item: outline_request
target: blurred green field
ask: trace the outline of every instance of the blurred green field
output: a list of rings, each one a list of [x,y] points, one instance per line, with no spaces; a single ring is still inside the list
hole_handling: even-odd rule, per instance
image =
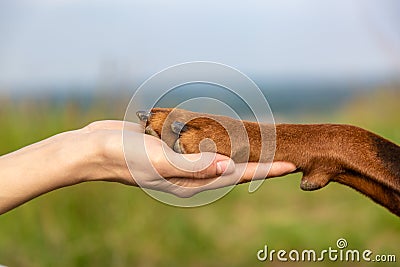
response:
[[[347,239],[349,249],[372,250],[374,254],[394,254],[400,262],[400,222],[398,218],[352,189],[336,184],[315,192],[304,192],[299,189],[299,175],[290,175],[283,178],[267,180],[259,190],[251,194],[247,193],[247,185],[240,185],[219,201],[203,207],[186,209],[168,206],[152,199],[139,189],[112,183],[89,183],[59,190],[40,197],[12,211],[0,216],[0,263],[9,266],[187,266],[303,266],[305,263],[259,262],[256,257],[257,251],[267,245],[271,249],[299,250],[312,249],[319,251],[331,247],[336,248],[336,239],[343,238]],[[127,100],[95,100],[88,107],[77,100],[72,100],[60,105],[45,99],[39,101],[25,100],[14,101],[3,96],[0,100],[0,154],[4,154],[62,131],[78,128],[92,121],[102,119],[122,119]],[[385,88],[356,96],[333,114],[305,114],[292,119],[298,122],[330,122],[351,123],[371,130],[400,144],[400,88]],[[365,266],[365,262],[330,262],[326,260],[317,265]],[[395,266],[397,263],[380,263],[375,266]]]

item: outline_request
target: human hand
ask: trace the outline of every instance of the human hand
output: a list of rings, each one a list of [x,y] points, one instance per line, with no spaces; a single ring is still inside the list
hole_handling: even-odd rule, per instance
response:
[[[97,170],[92,171],[98,174],[88,179],[114,181],[170,193],[182,197],[188,197],[205,190],[214,189],[249,181],[253,179],[264,179],[268,177],[281,176],[291,172],[296,168],[293,164],[285,162],[276,162],[272,164],[243,163],[235,165],[233,161],[227,157],[219,154],[209,153],[189,154],[183,155],[175,152],[159,139],[149,135],[144,135],[144,130],[141,125],[128,122],[116,121],[97,121],[82,129],[91,134],[101,148],[103,159]],[[122,137],[121,131],[125,131]],[[124,159],[124,151],[126,161]]]

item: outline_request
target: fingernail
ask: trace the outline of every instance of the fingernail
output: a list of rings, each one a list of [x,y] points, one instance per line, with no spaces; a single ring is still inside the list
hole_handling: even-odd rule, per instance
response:
[[[230,163],[230,160],[225,160],[217,162],[217,174],[219,175],[224,173],[227,169]]]

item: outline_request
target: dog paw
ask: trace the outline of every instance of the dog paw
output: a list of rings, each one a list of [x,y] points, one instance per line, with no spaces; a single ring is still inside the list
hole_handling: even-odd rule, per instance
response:
[[[144,125],[146,133],[162,139],[165,143],[175,151],[179,153],[187,153],[216,152],[230,157],[240,161],[247,161],[250,149],[246,129],[241,121],[227,117],[215,115],[198,113],[185,110],[162,108],[155,108],[148,112],[140,111],[136,113],[138,117]],[[243,140],[247,140],[247,145],[244,144]]]

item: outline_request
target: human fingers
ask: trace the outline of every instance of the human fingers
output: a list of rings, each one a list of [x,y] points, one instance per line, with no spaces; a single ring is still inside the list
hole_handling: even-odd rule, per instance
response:
[[[246,163],[236,164],[236,165],[233,173],[223,175],[217,178],[199,179],[186,179],[176,178],[170,179],[170,182],[174,183],[181,186],[188,187],[197,187],[198,192],[220,188],[234,185],[240,183],[244,183],[249,182],[252,180],[257,180],[264,179],[272,177],[282,176],[292,172],[297,169],[294,164],[287,162],[275,162],[273,163]]]
[[[177,177],[193,179],[204,179],[217,177],[224,173],[225,174],[233,173],[235,168],[235,164],[229,157],[219,154],[207,152],[195,154],[179,154],[167,148],[164,150],[165,160],[164,164],[158,164],[157,168],[163,177]]]
[[[267,176],[269,178],[283,176],[293,172],[298,168],[292,163],[290,162],[278,161],[272,163],[271,168]]]
[[[256,179],[261,179],[267,177],[269,167],[268,164],[252,164],[242,163],[235,165],[235,169],[230,173],[225,173],[221,176],[212,178],[194,179],[186,178],[176,178],[176,177],[168,179],[170,182],[183,187],[191,188],[197,188],[196,193],[207,190],[216,189],[229,186],[235,185],[243,180],[248,180],[250,181],[253,176]],[[181,189],[184,191],[185,189]]]

